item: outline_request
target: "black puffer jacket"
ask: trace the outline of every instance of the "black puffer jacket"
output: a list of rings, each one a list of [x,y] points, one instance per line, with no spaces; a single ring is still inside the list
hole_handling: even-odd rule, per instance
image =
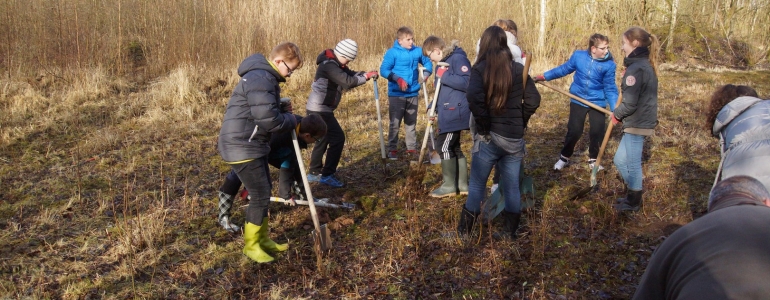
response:
[[[318,66],[307,103],[306,108],[308,111],[319,112],[333,112],[339,104],[343,91],[362,85],[367,82],[363,72],[356,72],[346,67],[348,66],[342,66],[330,48],[320,53],[316,62]]]
[[[647,55],[643,54],[635,57],[633,54],[624,59],[624,64],[627,68],[624,73],[621,87],[623,96],[621,104],[613,111],[615,117],[623,122],[623,128],[654,129],[658,123],[657,114],[657,104],[658,80]]]
[[[513,75],[513,84],[510,90],[502,113],[498,114],[493,113],[490,108],[485,102],[486,94],[483,81],[483,75],[487,61],[482,61],[474,65],[471,71],[470,80],[467,92],[467,99],[479,133],[484,134],[490,132],[494,132],[504,137],[518,139],[522,138],[530,118],[539,106],[541,97],[532,79],[528,77],[526,89],[523,88],[522,77],[524,66],[519,63],[511,61],[511,71]]]
[[[281,113],[280,108],[280,91],[279,82],[285,82],[285,78],[273,67],[263,55],[255,54],[245,59],[238,68],[238,73],[242,78],[235,88],[228,103],[218,140],[218,150],[223,159],[229,163],[237,163],[265,156],[270,152],[269,144],[271,133],[288,131],[296,128],[296,121],[291,113]]]

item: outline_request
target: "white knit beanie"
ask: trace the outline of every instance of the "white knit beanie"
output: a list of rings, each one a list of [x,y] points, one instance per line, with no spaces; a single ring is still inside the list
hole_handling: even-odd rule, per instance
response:
[[[357,43],[350,39],[344,39],[337,44],[334,50],[334,54],[338,57],[343,57],[351,61],[355,59],[357,55]]]

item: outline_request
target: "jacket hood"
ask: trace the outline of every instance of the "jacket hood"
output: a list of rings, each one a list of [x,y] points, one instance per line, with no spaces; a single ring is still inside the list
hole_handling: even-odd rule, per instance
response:
[[[243,77],[247,73],[251,71],[259,69],[264,70],[272,74],[276,77],[279,82],[285,82],[285,79],[267,59],[264,55],[256,53],[244,59],[238,68],[238,72],[239,76]]]
[[[613,60],[613,56],[612,56],[611,52],[608,51],[606,55],[602,58],[596,59],[595,57],[594,60],[601,62],[606,61]],[[589,50],[589,55],[591,55],[590,52]]]
[[[333,60],[339,65],[341,65],[339,61],[335,55],[332,49],[326,49],[321,52],[317,57],[316,61],[316,65],[319,65],[324,62],[328,60]]]
[[[443,54],[444,56],[441,61],[445,61],[449,58],[448,57],[456,53],[465,55],[467,58],[467,55],[464,50],[460,47],[459,46],[459,41],[457,40],[452,40],[449,45],[446,46],[443,50]]]
[[[747,96],[742,96],[737,98],[730,102],[722,108],[718,114],[712,129],[712,135],[718,136],[722,130],[731,122],[741,114],[755,104],[763,100],[755,97]]]
[[[393,47],[407,51],[411,51],[418,47],[417,46],[417,45],[413,43],[412,48],[408,49],[405,48],[398,43],[398,39],[397,39],[393,41],[395,42],[394,43]]]

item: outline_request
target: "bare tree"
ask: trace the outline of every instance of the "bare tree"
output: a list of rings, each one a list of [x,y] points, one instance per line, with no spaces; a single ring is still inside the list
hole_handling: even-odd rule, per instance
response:
[[[678,12],[679,0],[672,0],[671,5],[671,13],[669,33],[667,38],[666,47],[665,45],[666,50],[665,51],[669,53],[671,52],[672,44],[673,44],[675,27],[676,27],[677,17]]]
[[[544,49],[545,39],[546,13],[546,0],[541,0],[540,3],[540,23],[539,32],[538,45],[538,49],[541,53]]]

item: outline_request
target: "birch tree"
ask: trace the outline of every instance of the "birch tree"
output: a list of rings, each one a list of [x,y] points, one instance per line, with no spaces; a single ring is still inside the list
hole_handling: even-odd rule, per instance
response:
[[[670,30],[669,28],[668,38],[666,44],[666,52],[670,53],[671,51],[674,39],[674,34],[677,21],[678,8],[679,4],[679,0],[672,0],[671,7]]]

